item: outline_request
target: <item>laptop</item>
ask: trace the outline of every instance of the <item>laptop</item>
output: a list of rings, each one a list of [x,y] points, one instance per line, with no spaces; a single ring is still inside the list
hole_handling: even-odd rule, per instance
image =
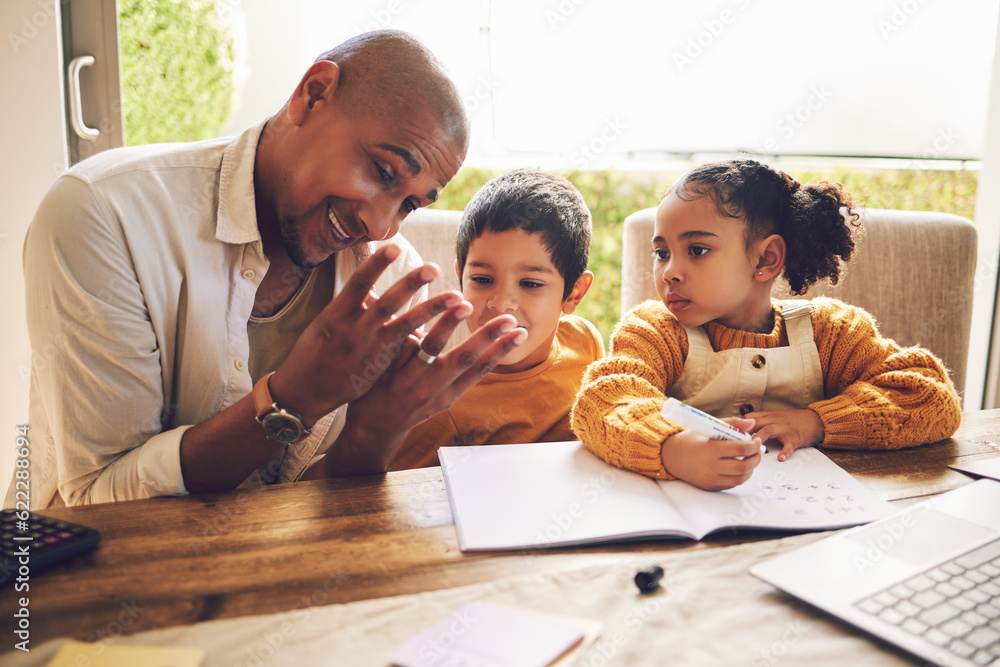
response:
[[[756,564],[750,568],[751,575],[936,665],[1000,665],[1000,482],[982,478],[958,489],[935,496],[877,521],[851,529]]]

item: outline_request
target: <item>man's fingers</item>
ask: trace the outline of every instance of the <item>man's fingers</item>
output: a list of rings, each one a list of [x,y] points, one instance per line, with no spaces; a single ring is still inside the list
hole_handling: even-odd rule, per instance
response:
[[[364,309],[366,309],[372,305],[378,300],[378,296],[374,289],[371,289],[368,294],[363,301],[361,307]]]
[[[465,355],[459,357],[460,368],[465,368],[464,372],[452,383],[452,387],[461,395],[494,369],[499,362],[513,350],[527,339],[527,330],[518,327],[501,335],[480,355],[475,358]]]
[[[503,357],[526,339],[528,333],[522,328],[516,327],[516,319],[510,315],[501,315],[488,322],[477,330],[463,343],[441,356],[439,360],[450,365],[456,374],[453,384],[461,393],[476,383],[484,375],[491,371]]]
[[[464,301],[461,293],[454,291],[448,291],[437,295],[419,304],[397,318],[386,329],[389,336],[399,338],[414,333],[417,329],[430,321],[439,314],[446,313],[441,319],[455,319],[456,308],[466,312],[457,321],[466,318],[471,311],[471,305]],[[418,336],[423,342],[422,347],[431,355],[437,354],[432,349],[437,345],[439,351],[443,348],[454,327],[444,333],[442,341],[441,337],[427,341],[428,335]],[[438,330],[437,323],[433,330]],[[462,308],[463,304],[468,308]]]
[[[421,347],[427,355],[435,356],[440,355],[454,331],[473,311],[472,303],[462,301],[456,305],[449,308],[434,325],[421,342]]]
[[[417,292],[420,288],[434,280],[441,272],[435,264],[426,264],[412,271],[385,291],[375,303],[368,308],[371,317],[377,318],[383,322],[387,321],[407,303]]]
[[[359,266],[355,273],[350,277],[340,295],[332,303],[339,302],[346,308],[346,312],[352,312],[362,307],[372,290],[374,284],[385,270],[399,255],[401,251],[397,246],[390,244],[380,248]]]
[[[479,357],[484,354],[491,345],[500,338],[514,329],[517,324],[516,319],[511,315],[501,315],[491,320],[473,332],[469,338],[460,345],[447,353],[448,359],[457,360],[460,367],[471,367]]]

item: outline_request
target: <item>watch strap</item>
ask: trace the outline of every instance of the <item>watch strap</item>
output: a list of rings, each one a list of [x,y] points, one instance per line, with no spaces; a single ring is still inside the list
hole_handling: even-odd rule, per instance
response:
[[[262,418],[270,411],[275,408],[275,404],[269,389],[269,379],[274,373],[273,371],[259,379],[253,388],[252,395],[256,416],[259,421]]]

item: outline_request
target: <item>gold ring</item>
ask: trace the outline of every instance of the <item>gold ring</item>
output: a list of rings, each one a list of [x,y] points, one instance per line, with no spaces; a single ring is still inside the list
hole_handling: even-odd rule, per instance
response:
[[[429,354],[421,347],[420,347],[417,356],[423,361],[428,364],[432,364],[437,357]]]

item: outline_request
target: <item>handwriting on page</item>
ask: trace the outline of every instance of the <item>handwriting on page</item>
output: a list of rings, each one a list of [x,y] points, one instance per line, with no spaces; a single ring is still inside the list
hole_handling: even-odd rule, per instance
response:
[[[849,475],[812,448],[797,450],[787,462],[781,463],[771,454],[765,455],[761,463],[747,482],[724,493],[740,497],[739,517],[744,521],[750,520],[766,506],[768,511],[776,511],[802,519],[833,520],[863,515],[879,500]]]
[[[817,484],[813,483],[801,485],[791,483],[779,484],[772,482],[766,482],[759,485],[760,490],[774,501],[796,506],[791,509],[795,514],[804,515],[809,514],[815,511],[831,514],[857,512],[861,511],[862,507],[857,496],[844,491],[841,485],[836,483]]]

